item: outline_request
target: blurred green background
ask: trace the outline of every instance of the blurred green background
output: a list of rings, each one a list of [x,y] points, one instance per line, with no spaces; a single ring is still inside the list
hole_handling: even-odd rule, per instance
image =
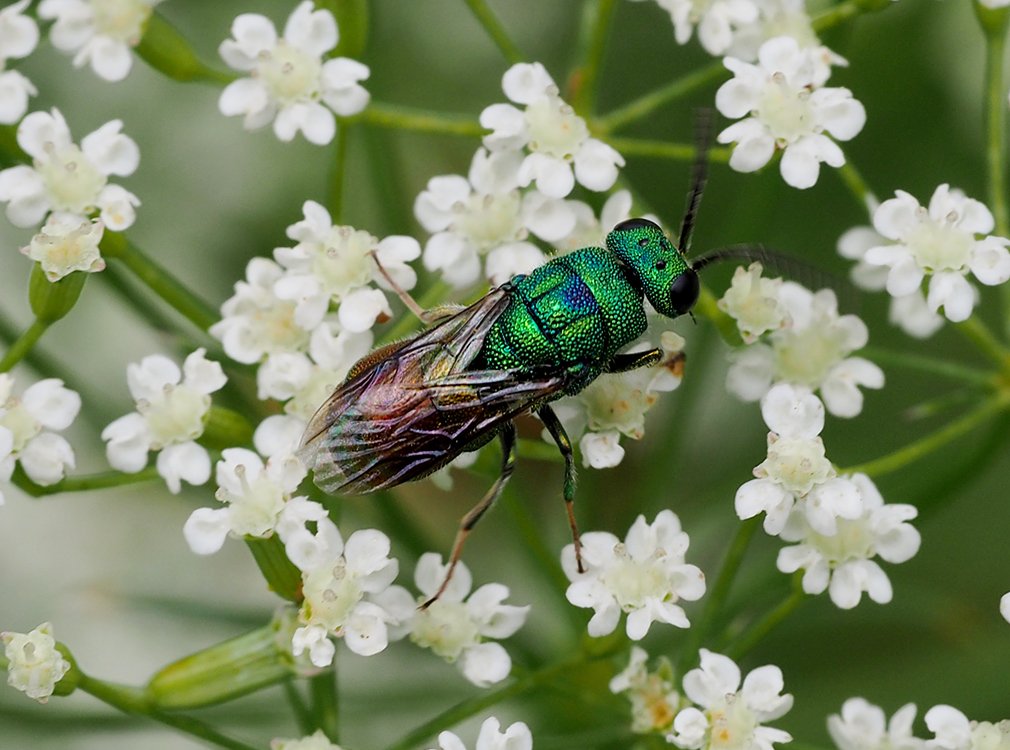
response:
[[[997,615],[997,600],[1010,586],[1010,457],[994,423],[926,460],[878,480],[886,501],[920,505],[923,547],[910,563],[885,567],[895,586],[894,603],[840,611],[824,595],[808,601],[744,660],[744,670],[770,662],[781,666],[796,707],[777,724],[801,743],[830,747],[824,719],[858,694],[892,712],[910,700],[921,708],[949,702],[977,720],[1010,718],[1010,626]],[[0,629],[26,631],[47,619],[90,674],[138,684],[164,663],[265,622],[275,605],[244,546],[232,540],[214,557],[198,558],[185,547],[181,526],[193,508],[213,503],[211,486],[174,496],[156,484],[34,501],[9,488],[0,515]],[[248,259],[289,243],[283,230],[300,218],[303,200],[325,200],[332,157],[303,141],[280,144],[269,130],[249,133],[217,112],[218,87],[171,82],[138,60],[127,82],[113,85],[79,69],[44,41],[20,68],[41,91],[32,108],[60,107],[77,139],[114,117],[141,146],[141,167],[122,183],[144,201],[129,237],[215,306],[229,296]],[[823,41],[851,61],[830,83],[850,88],[868,111],[867,126],[845,151],[882,200],[902,188],[925,202],[939,183],[949,182],[981,200],[986,198],[982,135],[983,38],[967,0],[904,0],[835,28]],[[674,508],[693,540],[688,559],[713,576],[734,531],[733,493],[764,457],[765,431],[756,406],[738,403],[724,388],[727,348],[704,319],[678,326],[688,340],[686,380],[649,415],[646,435],[614,470],[581,472],[577,510],[582,530],[605,529],[622,536],[637,514]],[[374,0],[368,4],[367,87],[375,100],[470,116],[497,100],[506,63],[461,0]],[[539,561],[525,549],[516,514],[532,519],[555,551],[569,541],[560,495],[561,464],[522,461],[504,501],[473,534],[464,557],[478,584],[494,580],[511,586],[515,603],[534,603],[531,617],[510,648],[516,664],[528,666],[565,657],[582,637],[555,582],[558,564]],[[844,277],[847,267],[834,250],[839,234],[868,218],[831,168],[806,192],[785,187],[774,166],[757,175],[741,175],[715,164],[697,225],[696,250],[739,242],[762,242]],[[185,338],[152,331],[102,277],[95,277],[72,315],[44,337],[42,348],[86,402],[71,435],[81,473],[106,468],[99,432],[109,421],[133,408],[125,384],[125,364],[157,351],[182,356],[193,346]],[[477,140],[354,127],[350,132],[344,222],[381,236],[405,232],[424,240],[410,207],[432,175],[466,172]],[[405,643],[367,660],[338,648],[345,747],[378,747],[476,691],[451,666]],[[121,717],[83,694],[38,706],[11,689],[0,689],[0,748],[143,748],[174,750],[204,746],[143,720]],[[568,675],[564,682],[481,713],[531,724],[536,748],[630,746],[625,701],[607,695],[606,682],[623,661]],[[604,112],[711,62],[695,43],[677,47],[668,15],[653,3],[618,2],[602,73],[599,109]],[[888,368],[886,389],[867,393],[865,411],[853,421],[830,418],[824,436],[830,458],[843,467],[884,455],[960,414],[964,404],[927,419],[909,419],[910,407],[957,391],[960,385],[917,372]],[[490,4],[518,46],[563,82],[574,61],[584,3],[572,0],[500,0]],[[237,13],[260,11],[282,26],[295,2],[170,0],[159,8],[206,60],[220,67],[216,49]],[[485,477],[458,475],[455,491],[446,494],[423,482],[396,490],[396,509],[418,520],[436,550],[447,551],[458,519],[488,486]],[[758,534],[729,604],[741,624],[786,596],[790,580],[773,567],[780,542]],[[297,733],[277,689],[199,714],[252,743]],[[925,343],[909,339],[886,325],[886,299],[851,294],[876,346],[984,365],[956,331],[946,330]],[[687,163],[629,158],[624,174],[669,226],[679,222],[690,171]],[[17,251],[31,234],[0,224],[0,314],[20,327],[30,321],[25,292],[30,265]],[[620,134],[689,142],[693,108],[713,103],[714,85],[656,112]],[[342,530],[385,526],[389,509],[367,496],[342,503]],[[653,656],[675,653],[685,634],[656,625],[643,644]],[[980,314],[993,324],[998,319],[998,294],[983,288]],[[407,586],[413,565],[401,540],[393,539]],[[707,279],[720,294],[731,271],[725,268]],[[458,731],[471,745],[478,721]]]

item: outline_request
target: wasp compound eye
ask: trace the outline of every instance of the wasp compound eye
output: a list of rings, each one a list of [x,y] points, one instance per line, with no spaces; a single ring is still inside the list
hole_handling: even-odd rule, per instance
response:
[[[699,278],[695,270],[689,268],[673,280],[670,289],[670,297],[671,305],[677,315],[682,315],[690,311],[696,303],[700,293],[700,285]]]

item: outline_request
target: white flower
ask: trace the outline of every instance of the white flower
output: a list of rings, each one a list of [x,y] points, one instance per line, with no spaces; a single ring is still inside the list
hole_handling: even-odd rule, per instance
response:
[[[415,609],[417,601],[409,600],[410,614],[409,633],[412,641],[423,648],[427,648],[450,663],[456,663],[466,678],[480,688],[505,680],[511,669],[511,660],[503,646],[485,639],[502,639],[513,635],[525,622],[530,607],[503,604],[509,593],[508,587],[498,583],[486,584],[471,593],[472,576],[464,563],[458,563],[448,586],[438,599],[425,609]],[[415,583],[422,595],[418,601],[423,602],[435,594],[443,582],[448,568],[437,553],[426,553],[419,559],[415,572]]]
[[[779,298],[779,292],[783,280],[765,278],[761,277],[762,267],[760,263],[754,262],[746,269],[737,266],[729,288],[718,302],[718,307],[736,320],[743,341],[747,344],[754,343],[762,334],[784,327],[788,322],[786,311]]]
[[[38,94],[37,90],[27,77],[15,70],[5,70],[7,60],[27,57],[35,48],[39,39],[39,29],[34,19],[22,13],[29,7],[30,0],[20,0],[0,10],[0,124],[13,124],[22,118],[27,110],[29,97]]]
[[[1010,240],[989,234],[994,226],[994,218],[986,206],[943,183],[936,189],[926,209],[914,197],[903,191],[896,191],[896,197],[883,202],[873,214],[875,231],[894,244],[883,244],[866,249],[863,259],[867,264],[888,268],[886,287],[891,296],[904,297],[920,291],[924,278],[930,276],[926,299],[929,309],[935,313],[942,307],[945,317],[954,322],[967,320],[976,302],[977,292],[965,278],[969,271],[984,285],[999,285],[1010,279]]]
[[[270,746],[271,750],[342,750],[340,746],[331,743],[322,729],[317,729],[313,734],[300,738],[275,738],[271,741]]]
[[[614,192],[603,205],[598,219],[592,208],[586,203],[576,200],[568,200],[564,203],[575,215],[575,226],[567,235],[553,243],[560,252],[565,252],[586,247],[605,247],[605,236],[620,222],[631,218],[632,198],[629,191],[623,189]],[[647,213],[644,217],[660,224],[658,217]]]
[[[296,319],[303,326],[310,327],[324,315],[332,301],[339,304],[338,317],[342,327],[355,333],[370,329],[380,317],[388,318],[392,313],[384,294],[370,285],[374,283],[385,289],[392,289],[379,269],[379,264],[401,289],[410,290],[416,283],[416,273],[406,262],[418,258],[421,253],[419,242],[408,236],[390,236],[380,241],[370,233],[347,226],[334,226],[326,209],[315,201],[306,201],[303,205],[304,220],[288,227],[287,235],[299,243],[293,248],[277,248],[274,252],[275,260],[288,271],[275,282],[274,290],[279,298],[297,302]]]
[[[688,42],[696,25],[700,44],[710,55],[721,55],[730,47],[735,33],[742,27],[753,24],[758,18],[758,7],[753,0],[657,0],[658,4],[670,14],[677,43],[682,45]]]
[[[792,694],[781,694],[784,684],[782,672],[777,666],[768,665],[752,670],[742,681],[739,667],[728,657],[700,649],[700,667],[687,672],[683,680],[684,693],[700,708],[684,708],[674,719],[673,732],[667,736],[667,740],[686,750],[771,750],[774,744],[792,741],[788,732],[761,725],[781,717],[793,706]]]
[[[105,231],[101,220],[84,220],[72,214],[52,213],[39,232],[31,238],[30,244],[22,249],[22,253],[40,264],[48,280],[54,282],[76,271],[89,272],[100,272],[106,265],[100,254],[99,244]]]
[[[266,356],[281,352],[303,351],[307,348],[310,338],[310,331],[322,322],[326,309],[317,310],[311,315],[296,315],[297,302],[277,297],[274,284],[284,276],[282,268],[269,259],[256,257],[249,261],[246,271],[246,280],[235,283],[235,294],[221,306],[222,320],[210,327],[210,333],[221,341],[227,355],[236,361],[247,364],[257,363]]]
[[[306,423],[334,389],[342,383],[351,367],[372,348],[373,337],[370,331],[358,333],[339,329],[336,323],[322,323],[311,334],[308,355],[298,352],[283,352],[270,355],[257,371],[258,394],[261,399],[272,398],[285,402],[285,411]]]
[[[689,544],[688,535],[681,530],[679,519],[671,510],[659,512],[653,524],[647,524],[643,515],[638,517],[622,544],[614,535],[604,532],[590,532],[582,535],[582,558],[586,571],[578,574],[573,545],[566,546],[562,553],[562,565],[571,583],[565,595],[574,606],[594,608],[594,614],[589,623],[588,633],[594,637],[606,636],[616,628],[622,611],[628,613],[626,628],[629,639],[642,640],[654,620],[685,628],[690,624],[678,601],[691,601],[699,599],[705,592],[705,576],[698,567],[685,563],[684,556]]]
[[[788,574],[804,569],[802,583],[805,593],[818,594],[827,589],[834,604],[845,610],[858,605],[864,590],[874,602],[887,603],[892,599],[893,592],[889,579],[873,558],[877,556],[890,563],[904,563],[917,553],[921,540],[919,532],[907,522],[916,517],[917,511],[912,505],[886,504],[873,483],[866,475],[856,474],[839,480],[851,482],[859,492],[863,511],[858,519],[837,518],[837,532],[832,535],[821,534],[811,528],[803,514],[792,514],[781,534],[782,539],[801,543],[780,550],[777,561],[778,570]]]
[[[864,399],[858,387],[882,388],[885,376],[878,366],[861,357],[848,357],[852,352],[866,345],[869,336],[866,326],[856,315],[839,315],[834,291],[826,289],[814,293],[793,282],[783,282],[779,289],[779,298],[791,324],[771,333],[767,343],[759,342],[734,353],[732,363],[727,374],[727,388],[742,400],[753,401],[762,397],[775,382],[786,382],[820,391],[827,410],[836,416],[853,417],[861,411]]]
[[[519,184],[525,186],[535,181],[539,191],[550,198],[563,198],[569,194],[577,181],[589,190],[606,191],[613,185],[624,162],[619,153],[601,141],[590,137],[586,123],[559,95],[558,88],[541,63],[516,63],[503,75],[502,90],[511,101],[526,108],[521,109],[509,104],[493,104],[481,113],[480,124],[494,132],[484,137],[484,146],[493,151],[529,149],[519,169]]]
[[[868,226],[857,226],[847,230],[838,240],[838,251],[843,257],[857,261],[849,273],[853,283],[862,288],[873,291],[881,291],[886,288],[889,269],[885,266],[871,265],[863,259],[869,249],[887,244],[887,239]],[[918,288],[905,295],[891,297],[889,316],[889,321],[911,336],[918,338],[929,338],[942,327],[944,318],[929,308],[922,290]]]
[[[129,389],[137,405],[137,410],[110,423],[102,432],[102,439],[107,442],[106,451],[109,462],[116,469],[129,473],[138,472],[147,465],[149,450],[158,451],[157,470],[173,493],[180,492],[182,480],[194,485],[204,484],[210,477],[210,455],[195,440],[202,435],[211,405],[211,393],[224,386],[226,379],[219,364],[205,359],[205,350],[200,348],[186,358],[182,370],[170,359],[162,355],[151,355],[126,369]]]
[[[27,634],[8,632],[0,633],[0,640],[5,644],[5,655],[8,662],[8,684],[41,703],[46,703],[53,692],[57,683],[62,679],[71,668],[71,664],[56,647],[56,642],[52,635],[52,626],[47,621]]]
[[[723,64],[734,73],[734,78],[723,84],[716,93],[716,106],[723,115],[731,119],[746,118],[728,127],[717,136],[720,143],[736,143],[730,159],[730,166],[740,172],[753,172],[767,164],[777,148],[783,151],[780,168],[784,180],[793,187],[808,188],[817,182],[821,161],[838,168],[845,162],[841,149],[825,133],[841,141],[849,140],[859,133],[865,123],[865,110],[846,88],[819,88],[814,53],[804,49],[791,37],[777,37],[762,44],[756,65],[733,57],[726,57]]]
[[[60,379],[45,379],[32,384],[19,396],[13,395],[14,378],[6,373],[0,373],[0,482],[9,480],[17,461],[31,481],[41,485],[52,485],[64,478],[66,467],[75,468],[75,454],[66,439],[55,433],[69,428],[81,409],[81,399],[77,393],[65,387]]]
[[[588,432],[578,441],[583,460],[583,466],[598,469],[611,468],[620,464],[625,454],[625,449],[619,444],[620,435],[615,429],[601,432]]]
[[[481,147],[474,155],[467,179],[457,174],[433,177],[414,202],[414,214],[423,227],[434,234],[425,245],[424,262],[426,268],[439,271],[448,282],[459,288],[475,281],[481,276],[481,256],[487,256],[485,275],[498,285],[519,273],[526,273],[544,262],[544,255],[534,244],[525,241],[530,231],[547,242],[559,241],[576,227],[576,215],[569,201],[548,197],[533,188],[521,193],[519,172],[524,158],[518,151],[507,150],[490,153]]]
[[[999,609],[1002,616],[1008,622],[1010,622],[1010,592],[1001,596]]]
[[[184,534],[191,549],[198,554],[210,554],[220,549],[227,535],[265,537],[275,530],[280,515],[307,472],[295,456],[275,457],[266,463],[254,452],[239,447],[222,450],[222,460],[216,464],[216,481],[218,488],[214,497],[226,506],[218,509],[200,508],[193,512],[184,527]]]
[[[299,621],[304,625],[295,631],[292,644],[295,657],[308,650],[313,665],[327,667],[332,661],[335,652],[329,637],[341,637],[351,651],[360,655],[372,655],[384,650],[389,641],[387,629],[390,624],[398,624],[397,618],[373,600],[390,586],[398,571],[398,561],[389,558],[390,542],[386,535],[376,530],[363,530],[352,533],[345,545],[335,526],[331,530],[333,541],[328,550],[329,554],[313,569],[302,572],[304,601],[299,611]],[[317,523],[332,524],[326,518]]]
[[[908,704],[897,710],[888,723],[882,709],[859,697],[847,699],[842,707],[841,715],[830,715],[827,722],[829,733],[839,750],[922,750],[925,743],[912,735],[912,724],[915,718],[916,708],[914,704]]]
[[[998,723],[979,721],[970,721],[960,710],[948,705],[937,705],[927,711],[924,718],[927,726],[935,735],[934,739],[924,743],[931,750],[1007,750],[1010,746],[1010,721],[1005,720]]]
[[[522,722],[516,722],[512,724],[502,733],[501,724],[497,718],[492,717],[485,720],[482,724],[474,750],[532,750],[532,736],[527,725]],[[466,750],[466,747],[457,735],[448,731],[442,731],[438,737],[439,746],[437,750]]]
[[[322,60],[337,44],[339,38],[336,20],[328,9],[313,10],[313,2],[307,1],[299,4],[288,18],[282,38],[278,38],[274,23],[264,16],[252,13],[240,14],[232,24],[232,37],[221,43],[219,53],[229,66],[250,75],[229,84],[220,95],[219,110],[226,116],[243,115],[246,130],[255,130],[273,122],[274,134],[283,141],[291,141],[300,130],[312,144],[323,145],[331,142],[337,129],[334,115],[349,116],[364,110],[370,95],[358,82],[368,78],[370,71],[364,64],[345,57]]]
[[[133,224],[139,199],[120,186],[107,183],[110,176],[129,176],[139,165],[139,151],[135,142],[121,132],[121,120],[112,120],[85,137],[79,147],[72,142],[68,125],[55,107],[51,112],[33,112],[23,119],[17,129],[17,141],[22,150],[33,158],[33,166],[21,165],[0,171],[0,201],[7,203],[6,213],[9,220],[19,228],[38,225],[51,210],[77,215],[83,220],[97,212],[106,227],[115,231],[124,230]]]
[[[666,732],[671,729],[674,718],[681,707],[682,698],[673,683],[673,670],[668,660],[661,658],[658,668],[653,672],[648,671],[646,664],[648,654],[638,646],[632,646],[628,667],[609,681],[609,689],[614,693],[625,693],[631,704],[632,721],[631,728],[633,732],[645,734],[656,732]]]
[[[154,6],[162,0],[42,0],[38,10],[40,18],[55,21],[50,30],[50,38],[56,48],[62,51],[74,53],[73,65],[78,68],[88,64],[98,76],[108,81],[124,80],[132,68],[131,48],[139,43]]]

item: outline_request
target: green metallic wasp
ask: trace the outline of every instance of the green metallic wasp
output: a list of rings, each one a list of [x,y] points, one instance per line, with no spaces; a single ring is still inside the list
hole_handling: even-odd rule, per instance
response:
[[[698,270],[710,261],[741,253],[734,251],[715,252],[690,264],[685,256],[705,181],[706,162],[701,148],[676,246],[656,223],[639,217],[621,222],[606,236],[606,247],[587,247],[552,259],[526,275],[516,276],[467,308],[441,308],[426,314],[403,292],[404,301],[434,324],[416,337],[381,347],[360,360],[309,422],[300,453],[319,487],[329,493],[366,493],[428,476],[464,452],[472,451],[499,437],[503,456],[500,475],[481,501],[462,518],[452,550],[447,576],[438,592],[424,606],[438,598],[451,577],[467,534],[500,496],[514,468],[516,440],[515,417],[531,411],[539,416],[560,450],[565,463],[563,494],[580,571],[582,567],[579,537],[573,511],[576,472],[571,442],[549,402],[578,393],[601,374],[624,372],[660,362],[660,349],[627,353],[620,351],[647,330],[645,299],[661,314],[673,319],[690,312],[700,293]]]

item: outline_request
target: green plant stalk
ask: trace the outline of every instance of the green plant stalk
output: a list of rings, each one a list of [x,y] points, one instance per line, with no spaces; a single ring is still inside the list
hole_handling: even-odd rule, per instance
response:
[[[574,71],[569,81],[570,90],[569,99],[576,111],[585,116],[591,113],[595,108],[601,67],[616,5],[615,0],[597,0],[596,3],[586,4],[579,41],[579,56],[581,61]]]
[[[843,183],[857,201],[861,209],[865,210],[871,215],[878,202],[877,198],[861,174],[847,157],[845,162],[836,171]]]
[[[878,364],[914,370],[967,383],[974,385],[991,386],[995,380],[992,373],[958,363],[906,352],[897,352],[885,349],[873,347],[866,347],[859,351],[861,355]]]
[[[996,234],[1005,237],[1010,236],[1010,215],[1007,202],[1006,163],[1006,91],[1003,72],[1006,44],[1006,14],[1002,22],[983,27],[986,38],[985,104],[986,110],[986,162],[988,173],[988,203],[994,214]]]
[[[45,486],[34,483],[18,468],[12,477],[12,482],[26,493],[33,497],[39,497],[64,493],[87,491],[132,485],[159,479],[160,477],[155,466],[149,466],[136,473],[129,474],[117,471],[110,471],[72,477],[68,477],[52,485]]]
[[[686,162],[693,162],[696,157],[697,149],[693,144],[688,144],[624,137],[617,137],[611,136],[606,139],[608,144],[625,156],[637,156]],[[728,147],[716,147],[709,150],[709,160],[714,163],[728,163],[731,151]]]
[[[794,576],[792,591],[785,599],[759,619],[740,635],[734,638],[724,649],[724,653],[736,662],[745,655],[787,617],[794,612],[806,597],[801,584],[802,572]]]
[[[146,28],[140,42],[136,47],[137,54],[154,69],[172,79],[181,82],[197,82],[218,85],[225,84],[235,79],[234,75],[216,70],[203,63],[186,39],[156,10],[148,21]]]
[[[871,461],[837,470],[839,474],[863,473],[873,478],[898,470],[940,448],[952,441],[970,432],[977,426],[1007,409],[1010,405],[1010,393],[1002,392],[983,402],[981,406],[942,428],[891,453]]]
[[[78,688],[107,704],[125,713],[145,716],[187,734],[228,750],[265,750],[262,748],[248,744],[224,735],[206,723],[184,715],[172,714],[160,711],[155,708],[144,690],[108,682],[82,674]]]
[[[298,604],[302,598],[301,588],[302,584],[301,572],[288,558],[283,544],[275,534],[266,538],[246,538],[246,542],[271,591],[282,598]]]
[[[300,692],[294,679],[288,679],[283,684],[283,689],[299,727],[299,733],[303,736],[311,734],[314,730],[313,719]]]
[[[310,678],[309,683],[311,699],[311,713],[313,722],[316,727],[322,730],[333,743],[339,743],[339,697],[337,680],[338,676],[335,660],[333,666]]]
[[[525,57],[508,35],[504,28],[492,12],[484,0],[464,0],[464,1],[485,31],[501,52],[510,65],[524,61]]]
[[[123,264],[127,268],[141,281],[178,312],[199,328],[205,331],[220,319],[218,312],[207,303],[192,292],[163,267],[148,256],[121,234],[108,232],[103,238],[100,244],[103,255]]]
[[[811,20],[811,24],[815,32],[820,33],[829,29],[856,16],[863,10],[860,0],[847,0],[819,14]]]
[[[347,119],[348,122],[361,122],[369,125],[417,132],[478,138],[484,135],[486,131],[477,120],[469,116],[442,113],[410,107],[372,101],[366,109],[359,114]]]
[[[984,354],[988,357],[1003,370],[1010,369],[1010,351],[988,328],[976,314],[964,321],[955,324],[955,328],[967,338]]]
[[[17,338],[0,361],[0,373],[8,372],[22,360],[28,354],[47,330],[50,324],[40,319],[35,319],[33,323]]]
[[[724,606],[750,543],[761,521],[758,516],[741,522],[727,551],[715,583],[705,598],[705,604],[698,619],[689,630],[677,663],[676,674],[680,676],[697,663],[698,651]]]

